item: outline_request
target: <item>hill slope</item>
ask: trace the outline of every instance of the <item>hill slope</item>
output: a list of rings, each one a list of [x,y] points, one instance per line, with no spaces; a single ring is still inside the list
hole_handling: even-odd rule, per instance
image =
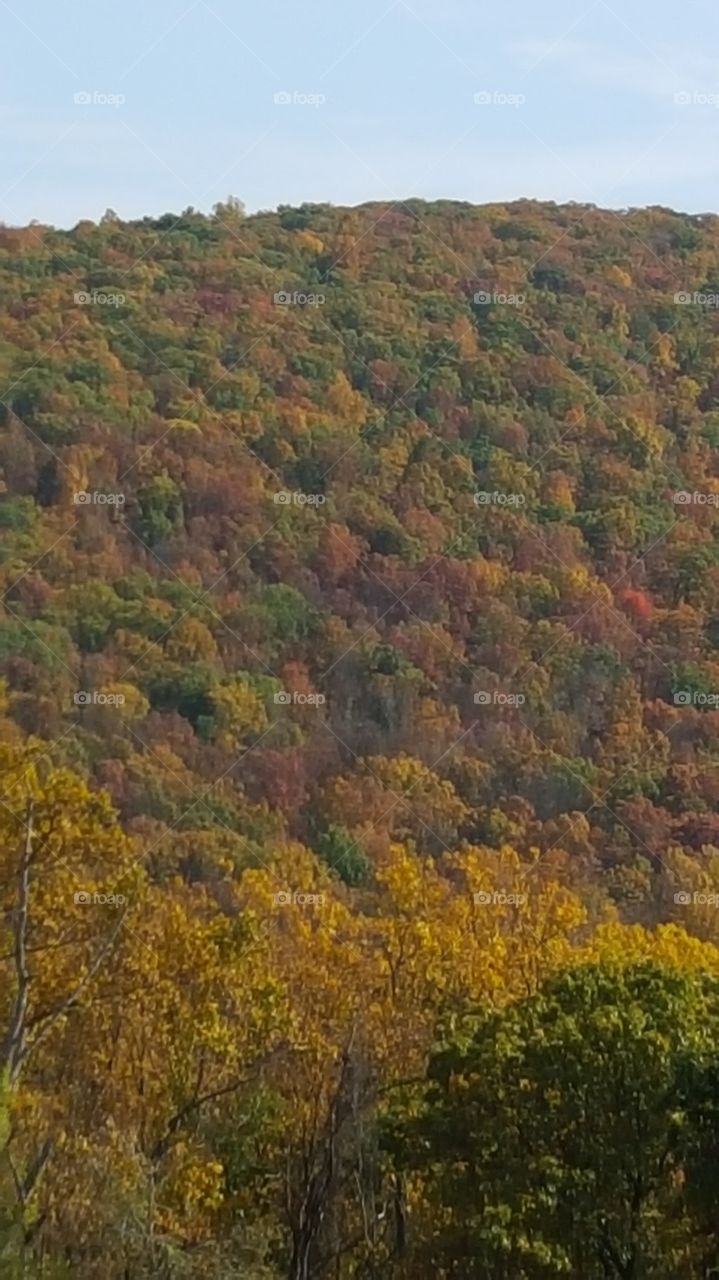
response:
[[[241,746],[254,745],[240,778],[233,772],[222,791],[231,827],[247,801],[267,802],[302,839],[328,825],[336,776],[364,777],[358,756],[417,757],[455,789],[458,817],[411,833],[435,853],[457,836],[554,844],[569,814],[592,810],[577,850],[612,863],[712,843],[718,719],[707,696],[719,690],[716,539],[717,331],[719,221],[652,210],[620,215],[583,206],[410,204],[342,210],[317,205],[244,219],[231,202],[210,219],[192,213],[133,224],[81,224],[69,234],[33,227],[0,235],[3,391],[2,438],[5,609],[0,644],[14,715],[25,728],[54,738],[73,725],[63,749],[106,784],[127,819],[165,820],[180,804],[166,775],[138,782],[153,765],[132,736],[116,735],[117,715],[73,705],[75,692],[122,684],[142,741],[171,743],[198,784],[223,774]],[[272,693],[323,694],[327,702],[275,708]]]
[[[696,1277],[717,1256],[711,1202],[719,864],[719,361],[719,220],[653,209],[620,214],[585,206],[428,204],[413,201],[348,209],[314,206],[244,217],[237,203],[152,221],[0,229],[0,834],[2,1058],[7,1088],[0,1094],[0,1252],[7,1275],[158,1276],[420,1280],[431,1274],[598,1278],[631,1273]],[[640,1187],[634,1216],[616,1214],[617,1186]],[[639,1108],[647,1122],[635,1146],[625,1140]]]

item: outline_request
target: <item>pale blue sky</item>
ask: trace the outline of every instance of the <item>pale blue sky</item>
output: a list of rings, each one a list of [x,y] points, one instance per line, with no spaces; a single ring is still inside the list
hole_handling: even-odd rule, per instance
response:
[[[232,192],[252,210],[308,200],[340,204],[415,196],[487,202],[526,197],[584,201],[616,207],[659,203],[694,212],[716,210],[719,199],[719,6],[712,0],[517,0],[509,5],[493,0],[272,0],[60,0],[0,0],[0,36],[3,54],[0,114],[4,144],[0,199],[0,219],[10,224],[36,219],[65,227],[114,207],[123,218],[179,211],[189,205],[205,210]],[[322,103],[275,104],[277,92],[325,98]],[[90,103],[74,103],[78,93],[91,95]],[[123,95],[120,105],[102,100]]]

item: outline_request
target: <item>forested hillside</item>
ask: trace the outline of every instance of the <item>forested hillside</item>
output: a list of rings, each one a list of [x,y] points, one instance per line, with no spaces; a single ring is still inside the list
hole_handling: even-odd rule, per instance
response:
[[[585,205],[402,203],[344,209],[318,204],[250,216],[232,199],[208,217],[192,211],[155,219],[0,229],[0,741],[2,1097],[0,1101],[0,1253],[3,1275],[138,1280],[153,1277],[364,1280],[704,1277],[719,1263],[714,1170],[719,1133],[719,218],[653,209],[619,214]]]

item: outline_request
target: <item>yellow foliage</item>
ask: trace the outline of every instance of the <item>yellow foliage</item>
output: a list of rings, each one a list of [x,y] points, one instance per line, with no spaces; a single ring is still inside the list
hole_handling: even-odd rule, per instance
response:
[[[631,288],[633,284],[632,276],[618,265],[614,264],[609,267],[607,274],[607,279],[612,283],[617,285],[622,288]]]
[[[127,720],[136,720],[143,719],[148,713],[150,709],[150,704],[148,700],[136,686],[128,683],[116,682],[103,686],[102,693],[116,700],[122,719]]]
[[[307,249],[315,254],[319,254],[323,252],[325,247],[324,242],[319,236],[309,231],[300,229],[295,231],[293,237],[297,245],[301,248]]]
[[[327,397],[328,408],[332,415],[339,417],[344,425],[359,430],[367,419],[368,406],[362,394],[354,389],[343,371],[339,370],[336,374],[333,382],[328,390]]]
[[[263,732],[268,728],[269,722],[264,702],[258,693],[243,678],[236,678],[230,683],[224,685],[213,691],[213,700],[215,711],[215,726],[218,742],[229,747],[238,745],[250,737]]]
[[[217,645],[208,627],[197,618],[187,617],[181,619],[170,631],[165,646],[165,651],[170,659],[181,662],[213,662],[217,657]]]

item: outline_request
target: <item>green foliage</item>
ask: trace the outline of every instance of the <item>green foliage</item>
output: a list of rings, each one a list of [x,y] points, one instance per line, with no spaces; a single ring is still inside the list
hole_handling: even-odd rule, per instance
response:
[[[138,491],[139,514],[137,524],[138,535],[151,547],[167,538],[176,524],[182,517],[182,503],[179,487],[166,473],[154,477]]]
[[[705,1065],[715,1058],[719,1016],[719,988],[715,981],[643,964],[636,967],[580,967],[549,983],[536,995],[501,1012],[480,1014],[471,1035],[439,1050],[430,1063],[429,1080],[419,1116],[390,1131],[394,1152],[425,1175],[438,1226],[432,1240],[423,1243],[427,1265],[464,1277],[483,1273],[528,1278],[565,1274],[600,1280],[607,1275],[669,1277],[700,1274],[686,1265],[690,1256],[700,1266],[703,1242],[692,1217],[692,1202],[704,1191],[714,1150],[702,1139],[715,1102]],[[681,1175],[688,1149],[696,1161],[688,1184]],[[688,1087],[698,1074],[704,1088]]]
[[[31,498],[22,496],[11,498],[6,496],[0,502],[0,529],[24,534],[32,529],[36,516],[35,504]]]
[[[350,832],[338,825],[331,824],[326,831],[319,835],[314,842],[316,850],[320,857],[335,874],[349,886],[357,886],[366,883],[370,875],[371,865],[367,857]]]

